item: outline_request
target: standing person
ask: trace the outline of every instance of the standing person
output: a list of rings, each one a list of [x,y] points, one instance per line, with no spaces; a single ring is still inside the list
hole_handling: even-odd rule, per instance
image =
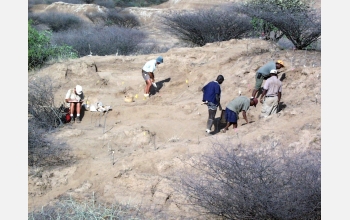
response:
[[[164,57],[160,56],[155,59],[146,62],[142,69],[142,77],[144,78],[146,85],[144,91],[144,97],[149,97],[149,95],[151,84],[152,84],[156,87],[157,87],[155,83],[154,82],[154,71],[156,70],[156,66],[162,63],[163,63],[163,58]]]
[[[78,85],[75,85],[77,86],[73,89],[69,89],[66,94],[65,99],[66,103],[70,103],[70,111],[71,121],[72,123],[75,121],[73,116],[74,114],[75,111],[76,113],[76,119],[77,123],[80,123],[81,121],[80,114],[81,110],[81,106],[84,100],[84,95],[82,90],[82,86]]]
[[[226,105],[225,115],[227,123],[225,127],[226,128],[221,129],[221,132],[225,133],[228,129],[230,125],[233,125],[233,128],[237,128],[237,122],[239,118],[239,113],[242,112],[243,117],[248,125],[249,122],[247,118],[246,113],[246,112],[249,108],[249,107],[254,105],[256,107],[258,100],[257,98],[250,98],[243,96],[238,96],[238,97],[229,102],[227,106]]]
[[[224,79],[223,75],[218,75],[216,80],[212,81],[207,84],[202,88],[203,96],[202,101],[206,103],[208,107],[208,111],[209,115],[207,122],[207,125],[206,132],[209,133],[211,132],[211,128],[217,111],[217,106],[221,111],[222,109],[220,102],[221,94],[221,89],[220,85],[223,83]]]
[[[278,79],[277,74],[277,70],[271,70],[270,72],[270,76],[266,81],[263,87],[263,92],[260,98],[260,101],[263,105],[261,111],[261,117],[266,117],[272,114],[273,114],[277,113],[278,107],[282,94],[282,82]]]
[[[276,70],[281,68],[284,67],[284,64],[282,60],[277,60],[276,62],[272,61],[271,61],[267,63],[263,66],[258,69],[256,73],[255,80],[256,81],[255,86],[252,93],[252,98],[255,98],[257,91],[260,89],[264,79],[266,80],[270,77],[269,76],[271,70]]]

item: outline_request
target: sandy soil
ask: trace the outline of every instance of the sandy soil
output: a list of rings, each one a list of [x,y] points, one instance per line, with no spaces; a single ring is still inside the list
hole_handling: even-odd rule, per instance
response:
[[[94,195],[101,202],[122,202],[157,207],[173,219],[181,219],[181,216],[191,216],[186,207],[179,204],[180,195],[176,195],[170,184],[171,176],[178,171],[192,158],[209,152],[213,142],[223,142],[228,141],[233,144],[262,145],[277,141],[279,147],[300,150],[310,149],[321,150],[321,53],[314,51],[298,51],[282,50],[263,40],[241,39],[209,44],[202,47],[188,48],[173,48],[165,53],[134,56],[89,56],[50,65],[30,75],[29,80],[48,75],[55,79],[55,97],[58,104],[63,102],[66,91],[78,84],[82,85],[85,94],[92,105],[98,102],[111,106],[112,110],[104,114],[85,110],[81,124],[67,124],[53,133],[52,137],[60,141],[67,142],[75,159],[75,163],[66,167],[54,167],[46,169],[28,168],[28,212],[36,210],[55,201],[63,195],[69,195],[78,199],[84,199]],[[220,111],[216,114],[217,123],[210,136],[205,132],[208,115],[207,107],[201,104],[202,95],[201,88],[208,82],[216,79],[217,75],[222,74],[225,78],[222,88],[222,105],[224,109],[227,103],[239,95],[240,90],[244,96],[250,97],[254,83],[255,71],[270,60],[282,59],[286,66],[280,75],[283,85],[282,105],[279,113],[264,119],[259,119],[261,104],[250,108],[247,114],[252,123],[245,125],[242,116],[238,123],[238,129],[222,133],[216,131],[224,125],[219,123]],[[143,98],[144,81],[141,75],[141,69],[145,62],[160,55],[164,57],[164,63],[157,68],[155,75],[158,88],[150,98]],[[172,7],[171,1],[153,10],[166,10]],[[202,1],[190,1],[197,5]],[[36,175],[39,171],[43,175]]]

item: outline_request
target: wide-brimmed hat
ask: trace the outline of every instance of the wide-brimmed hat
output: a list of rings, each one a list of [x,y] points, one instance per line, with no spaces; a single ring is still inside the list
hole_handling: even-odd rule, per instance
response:
[[[78,85],[76,85],[76,92],[78,95],[82,94],[82,86]]]
[[[282,60],[277,60],[277,62],[275,62],[283,66],[284,68],[284,64]]]

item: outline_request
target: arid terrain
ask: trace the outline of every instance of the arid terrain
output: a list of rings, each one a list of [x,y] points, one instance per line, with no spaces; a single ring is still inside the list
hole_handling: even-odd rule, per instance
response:
[[[242,144],[260,147],[273,142],[278,143],[278,147],[299,150],[321,150],[321,51],[282,50],[273,44],[259,39],[242,39],[209,44],[192,48],[176,47],[164,53],[133,56],[87,56],[77,59],[52,64],[29,74],[29,81],[45,76],[54,78],[56,105],[63,103],[66,92],[77,84],[82,85],[84,93],[91,105],[101,102],[113,108],[106,113],[84,111],[81,123],[66,124],[50,135],[55,139],[69,144],[75,162],[69,166],[52,167],[48,169],[28,167],[28,213],[58,200],[62,196],[71,196],[79,200],[87,199],[93,195],[100,202],[120,202],[155,207],[168,215],[170,219],[180,219],[191,216],[186,206],[180,205],[180,198],[171,187],[171,176],[177,172],[188,162],[202,154],[209,153],[213,142],[229,142],[233,144]],[[259,120],[261,104],[250,108],[247,114],[250,123],[246,125],[241,113],[237,129],[230,128],[226,133],[218,132],[221,113],[218,109],[216,116],[217,121],[210,135],[205,132],[208,115],[207,106],[203,105],[201,88],[221,74],[226,78],[222,85],[221,103],[223,108],[241,92],[243,96],[250,97],[255,83],[254,77],[257,69],[268,61],[281,59],[286,64],[279,75],[284,87],[278,114]],[[134,10],[136,14],[148,16],[143,22],[154,27],[153,22],[157,19],[157,14],[168,10],[207,7],[226,1],[170,1],[154,8],[128,9]],[[141,75],[141,69],[145,62],[161,55],[164,59],[164,63],[158,66],[155,75],[158,88],[152,90],[153,95],[149,98],[142,97],[145,83]],[[177,40],[170,37],[163,37],[161,42],[175,45]],[[46,6],[42,5],[35,10],[46,10]],[[155,37],[162,35],[158,30],[154,30]]]

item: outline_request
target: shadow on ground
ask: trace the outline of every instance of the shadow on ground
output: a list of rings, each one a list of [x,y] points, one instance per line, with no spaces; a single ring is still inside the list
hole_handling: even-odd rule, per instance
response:
[[[154,95],[161,90],[161,89],[164,85],[165,82],[169,82],[171,79],[172,78],[169,78],[156,82],[157,88],[156,88],[153,86],[151,86],[150,91],[150,95]]]

